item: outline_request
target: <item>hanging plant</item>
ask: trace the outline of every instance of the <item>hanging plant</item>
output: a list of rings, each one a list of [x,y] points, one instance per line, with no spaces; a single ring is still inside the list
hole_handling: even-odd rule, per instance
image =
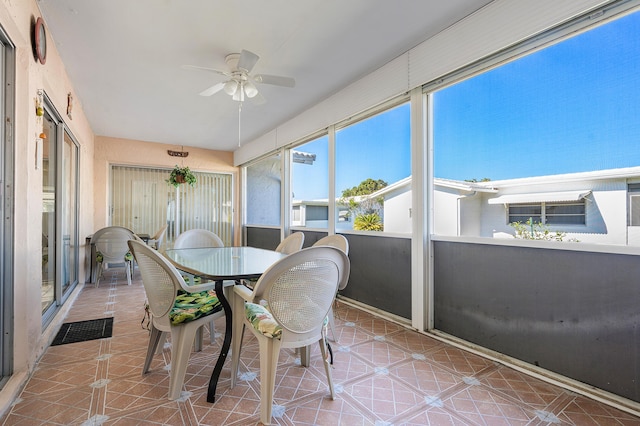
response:
[[[188,166],[180,167],[177,164],[171,172],[169,178],[165,181],[169,184],[177,187],[181,184],[186,183],[194,187],[197,181],[197,180],[195,175],[191,171]]]

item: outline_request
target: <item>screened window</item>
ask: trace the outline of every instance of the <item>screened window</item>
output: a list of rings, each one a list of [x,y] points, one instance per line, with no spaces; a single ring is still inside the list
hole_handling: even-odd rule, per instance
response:
[[[411,172],[410,103],[405,103],[340,129],[336,133],[336,229],[343,230],[380,231],[398,233],[410,233],[412,229],[411,220]]]
[[[520,222],[524,223],[531,219],[533,223],[542,223],[542,204],[534,204],[532,205],[509,205],[508,223]]]
[[[268,157],[246,167],[246,186],[245,190],[246,196],[245,200],[246,204],[246,225],[255,225],[280,226],[281,216],[281,158],[279,154]]]
[[[640,43],[640,12],[634,12],[583,31],[563,32],[571,37],[554,40],[547,45],[509,62],[505,53],[486,61],[503,64],[477,74],[458,82],[431,93],[435,188],[433,209],[436,234],[503,238],[516,235],[510,223],[532,220],[553,226],[553,231],[564,232],[563,226],[584,225],[580,228],[568,228],[569,238],[581,242],[611,244],[629,244],[629,236],[615,230],[625,227],[625,218],[618,213],[628,210],[628,223],[640,225],[639,203],[634,194],[624,197],[620,185],[622,179],[639,179],[640,153],[636,143],[640,136]],[[510,193],[551,193],[580,190],[590,191],[593,196],[576,202],[535,202],[509,205],[505,221],[505,205],[487,202],[503,189]]]
[[[548,203],[526,204],[522,205],[518,204],[513,204],[509,205],[509,223],[519,222],[524,223],[530,220],[534,223],[540,223],[550,225],[584,225],[586,221],[585,217],[585,200],[578,201],[580,202],[564,203]]]
[[[328,136],[325,135],[296,147],[290,151],[291,171],[292,203],[291,226],[300,227],[324,229],[328,228],[328,190],[329,186],[328,173],[329,168],[328,161]]]

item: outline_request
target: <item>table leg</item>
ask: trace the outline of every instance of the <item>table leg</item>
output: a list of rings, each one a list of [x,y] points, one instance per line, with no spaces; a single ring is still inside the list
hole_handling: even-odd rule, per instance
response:
[[[218,298],[222,305],[225,315],[225,333],[222,347],[217,361],[211,376],[208,388],[207,398],[207,402],[214,403],[215,401],[215,394],[218,380],[225,361],[229,351],[232,335],[232,310],[230,305],[223,292],[223,280],[219,280],[215,282],[215,290]]]

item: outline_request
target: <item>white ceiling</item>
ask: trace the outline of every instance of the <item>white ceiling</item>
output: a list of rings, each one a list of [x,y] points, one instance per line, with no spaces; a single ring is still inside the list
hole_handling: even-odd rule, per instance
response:
[[[226,70],[225,55],[246,49],[261,56],[252,73],[288,76],[296,79],[295,88],[259,85],[259,90],[266,100],[261,106],[245,101],[242,106],[241,137],[243,143],[252,140],[333,94],[490,2],[483,0],[38,0],[49,34],[61,56],[76,91],[76,102],[80,103],[96,135],[232,151],[238,147],[238,104],[222,91],[208,98],[197,94],[214,84],[225,80],[224,76],[204,71],[185,70],[181,66],[187,64]]]

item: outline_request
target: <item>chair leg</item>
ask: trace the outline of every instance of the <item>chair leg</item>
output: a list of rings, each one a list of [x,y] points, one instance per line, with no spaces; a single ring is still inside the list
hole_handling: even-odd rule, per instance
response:
[[[331,340],[335,342],[337,342],[335,331],[335,324],[333,307],[331,307],[328,314],[329,327],[331,334],[332,338]]]
[[[104,265],[102,262],[97,265],[97,275],[95,283],[95,284],[96,289],[99,285],[100,280],[103,274],[103,269]]]
[[[164,344],[166,341],[166,333],[162,333],[161,331],[161,336],[160,336],[158,344],[155,351],[156,355],[162,354],[164,348]]]
[[[171,327],[171,337],[172,341],[171,358],[171,366],[169,386],[169,399],[174,400],[180,397],[188,362],[195,336],[198,327],[194,327],[188,325],[184,326]]]
[[[149,342],[145,362],[143,366],[142,375],[146,374],[149,370],[150,365],[161,337],[164,334],[159,330],[151,323],[151,329]]]
[[[310,363],[310,359],[311,347],[309,346],[305,346],[298,348],[299,349],[301,365],[305,367],[309,367]]]
[[[260,420],[265,425],[269,425],[271,421],[273,401],[273,397],[275,385],[276,369],[281,345],[280,340],[271,338],[259,337],[260,345],[260,389],[261,395],[260,399],[261,409]]]
[[[203,347],[204,326],[202,326],[197,329],[194,342],[194,352],[198,352],[202,351]]]
[[[231,389],[235,386],[237,379],[239,364],[240,352],[241,354],[243,335],[245,326],[244,325],[244,301],[240,296],[235,296],[233,299],[232,311],[233,315],[231,353],[232,351],[231,378]]]
[[[214,344],[215,342],[215,327],[214,320],[212,319],[209,324],[210,340],[210,344]]]
[[[132,284],[132,266],[131,268],[132,262],[127,262],[129,263],[125,264],[127,279],[128,285],[131,286]]]
[[[327,350],[324,339],[320,339],[319,342],[320,347],[322,356],[322,358],[329,387],[331,398],[333,401],[335,398],[335,393],[333,384],[332,379],[331,368],[327,354]]]

